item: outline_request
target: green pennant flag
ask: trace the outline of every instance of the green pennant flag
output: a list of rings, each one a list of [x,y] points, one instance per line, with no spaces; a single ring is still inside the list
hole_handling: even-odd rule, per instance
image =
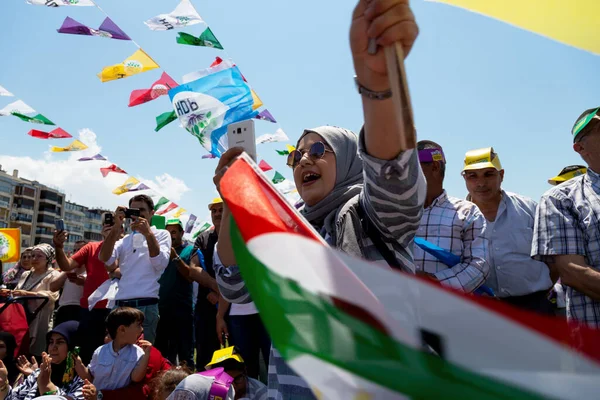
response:
[[[41,124],[48,125],[55,125],[54,123],[41,114],[38,114],[33,117],[30,117],[26,115],[18,113],[19,112],[14,112],[11,114],[17,117],[23,121],[28,122]]]
[[[182,32],[181,31],[176,39],[177,43],[187,45],[197,46],[210,47],[218,49],[224,49],[220,43],[213,33],[210,28],[207,28],[198,38],[192,35]]]
[[[162,206],[170,202],[170,200],[164,197],[161,197],[154,207],[154,211],[155,211],[159,210]]]
[[[276,184],[280,183],[286,180],[286,178],[278,172],[276,171],[274,176],[272,180],[273,183]]]
[[[164,127],[173,121],[177,119],[177,116],[174,110],[170,112],[167,112],[163,113],[156,117],[156,121],[157,125],[155,129],[156,133],[157,132]]]
[[[196,239],[199,235],[207,230],[212,226],[210,223],[206,222],[201,226],[200,230],[193,235],[193,239]]]
[[[287,150],[275,150],[278,154],[282,156],[289,155],[289,151]]]

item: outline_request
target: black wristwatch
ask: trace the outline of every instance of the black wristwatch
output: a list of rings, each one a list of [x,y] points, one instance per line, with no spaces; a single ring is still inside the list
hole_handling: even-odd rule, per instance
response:
[[[392,97],[392,93],[391,89],[381,92],[372,91],[365,87],[360,84],[356,76],[354,78],[355,84],[357,88],[359,94],[373,100],[384,100],[388,99]]]

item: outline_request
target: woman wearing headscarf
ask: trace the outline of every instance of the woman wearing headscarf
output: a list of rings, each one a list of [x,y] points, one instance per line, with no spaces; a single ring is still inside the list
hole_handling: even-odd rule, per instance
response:
[[[365,122],[359,137],[345,129],[328,126],[305,130],[298,141],[296,150],[289,155],[288,163],[293,169],[296,187],[305,204],[301,212],[304,216],[331,246],[350,255],[382,263],[405,272],[414,273],[415,269],[412,260],[412,248],[414,237],[419,225],[426,192],[426,185],[415,150],[403,148],[403,134],[397,119],[397,110],[392,99],[384,50],[380,46],[387,46],[397,42],[402,44],[405,55],[409,52],[418,32],[413,13],[405,0],[360,0],[354,11],[350,34],[350,39],[358,90],[361,95]],[[315,399],[308,385],[273,350],[269,362],[269,393],[280,399]],[[224,269],[234,266],[236,262],[229,236],[230,211],[225,206],[217,252]],[[240,153],[240,149],[231,149],[221,157],[215,178],[217,187],[224,168]],[[404,119],[404,131],[410,135],[415,131],[409,119]],[[370,52],[370,41],[376,44],[374,52]],[[236,299],[245,297],[237,293]]]
[[[23,383],[13,388],[7,383],[7,371],[5,365],[0,362],[0,400],[30,400],[40,396],[49,395],[63,396],[73,400],[84,400],[82,389],[85,382],[75,373],[74,362],[76,357],[73,351],[78,325],[78,321],[68,321],[57,326],[46,335],[48,353],[43,352],[40,367],[33,372]]]
[[[49,301],[29,324],[30,340],[30,353],[38,358],[44,350],[46,346],[45,340],[46,334],[51,326],[51,319],[55,304],[59,297],[59,293],[50,290],[50,284],[60,273],[51,267],[55,257],[55,252],[51,245],[45,244],[40,244],[33,247],[32,253],[31,270],[24,273],[21,278],[16,288],[13,292],[13,296],[41,296],[48,297]],[[42,304],[43,300],[33,300],[28,302],[27,307],[29,312],[33,312]]]
[[[8,332],[0,332],[0,359],[4,364],[7,370],[8,381],[10,385],[14,384],[19,374],[19,370],[17,366],[15,355],[16,348],[17,344],[14,335]]]
[[[23,273],[31,269],[31,260],[33,247],[29,247],[24,250],[21,255],[18,263],[4,274],[2,279],[4,284],[6,288],[11,290],[15,288],[19,281]]]

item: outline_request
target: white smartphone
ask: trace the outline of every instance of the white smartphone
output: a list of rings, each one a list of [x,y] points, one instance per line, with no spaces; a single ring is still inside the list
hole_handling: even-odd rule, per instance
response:
[[[237,147],[242,147],[250,156],[255,162],[257,158],[257,155],[255,133],[255,125],[253,120],[247,120],[230,124],[227,129],[228,143],[228,148]]]

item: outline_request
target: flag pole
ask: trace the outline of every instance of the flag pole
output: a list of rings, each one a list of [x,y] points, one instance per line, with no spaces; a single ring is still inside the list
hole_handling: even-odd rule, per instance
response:
[[[392,98],[395,105],[397,121],[401,136],[401,144],[402,150],[408,150],[416,147],[416,137],[414,125],[414,118],[405,70],[404,61],[404,54],[401,43],[397,42],[392,45],[384,48]]]

